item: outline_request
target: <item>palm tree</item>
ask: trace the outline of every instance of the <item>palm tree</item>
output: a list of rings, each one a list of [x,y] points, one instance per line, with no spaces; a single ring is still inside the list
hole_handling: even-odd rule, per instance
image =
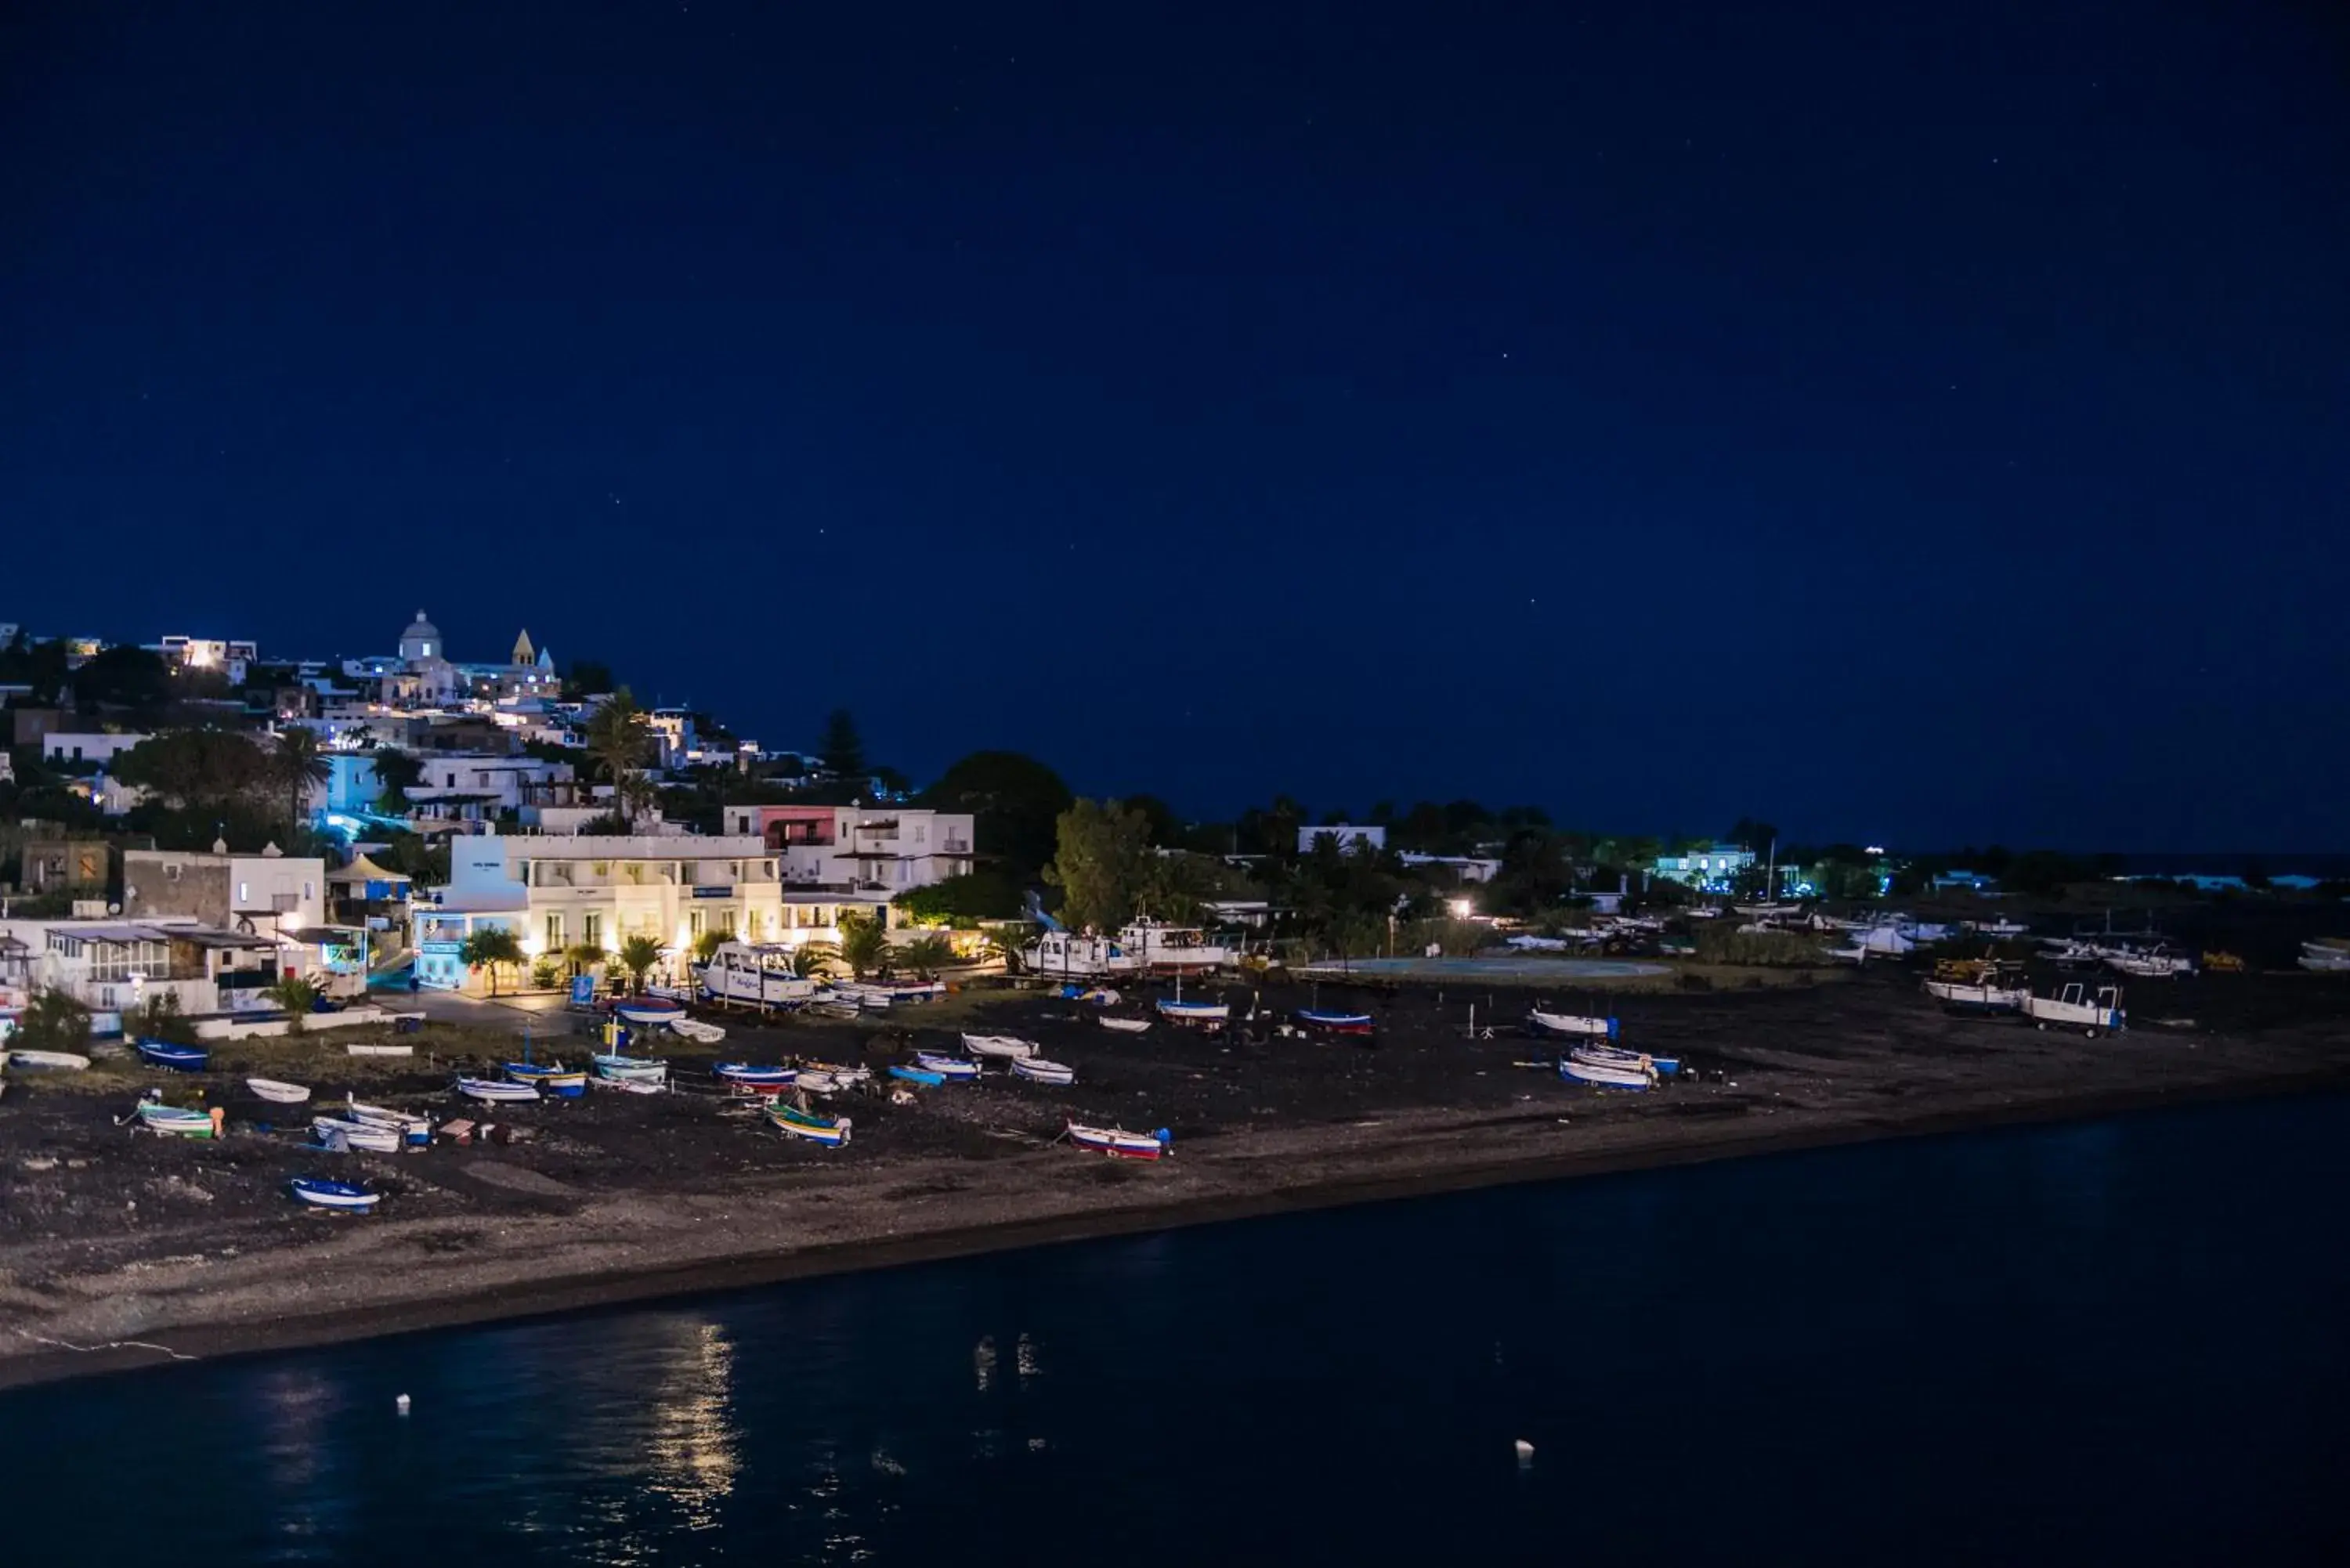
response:
[[[608,954],[599,943],[579,942],[566,949],[563,957],[569,966],[574,976],[586,972],[607,961]]]
[[[286,976],[275,985],[265,989],[262,994],[287,1014],[287,1033],[300,1033],[320,994],[318,988],[306,979]]]
[[[330,766],[319,745],[317,732],[298,724],[280,732],[269,771],[275,782],[287,792],[289,826],[299,826],[305,800],[312,787],[325,784],[330,776]]]
[[[879,916],[863,916],[852,912],[840,915],[838,923],[841,935],[838,950],[843,960],[848,964],[855,978],[861,981],[869,973],[887,975],[891,951],[884,921]]]
[[[790,955],[791,971],[795,978],[812,980],[824,978],[831,973],[838,960],[838,950],[833,944],[818,941],[809,941],[795,949]]]
[[[459,958],[470,968],[483,968],[488,971],[491,996],[497,996],[498,967],[507,964],[519,964],[524,957],[519,940],[512,930],[502,927],[485,927],[475,930],[465,939],[459,950]]]
[[[951,939],[942,931],[928,931],[907,943],[897,953],[896,957],[925,981],[935,979],[937,972],[954,960]]]
[[[619,964],[629,972],[634,989],[640,992],[644,988],[647,975],[660,963],[663,951],[662,944],[653,936],[639,934],[625,938],[618,950],[617,958]]]
[[[712,929],[704,931],[694,940],[693,948],[695,960],[705,964],[714,958],[718,950],[734,938],[726,931]]]
[[[645,762],[650,738],[650,722],[628,687],[622,686],[598,706],[583,729],[584,746],[595,762],[597,771],[614,784],[617,807],[623,819],[632,823],[642,799],[634,784]]]
[[[1034,940],[1032,928],[1024,923],[993,926],[985,932],[983,950],[988,957],[1003,961],[1007,974],[1022,973],[1024,950]]]

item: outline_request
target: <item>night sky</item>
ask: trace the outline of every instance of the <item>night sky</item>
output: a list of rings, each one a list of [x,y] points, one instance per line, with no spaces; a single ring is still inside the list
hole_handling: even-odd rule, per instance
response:
[[[613,664],[643,697],[713,708],[767,744],[813,745],[826,709],[853,708],[875,755],[920,777],[981,745],[1032,750],[1087,792],[1149,790],[1204,814],[1290,792],[1315,810],[1425,795],[1539,803],[1576,826],[1705,834],[1752,813],[1800,837],[2154,849],[2350,849],[2350,49],[2335,6],[2260,4],[1283,4],[120,5],[28,0],[0,11],[0,617],[51,632],[254,636],[266,653],[384,652],[423,605],[462,658],[499,658],[515,635]]]

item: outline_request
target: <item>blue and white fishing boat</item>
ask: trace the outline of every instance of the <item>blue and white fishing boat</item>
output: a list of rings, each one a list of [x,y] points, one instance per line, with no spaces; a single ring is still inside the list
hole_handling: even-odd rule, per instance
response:
[[[140,1056],[151,1064],[175,1071],[193,1073],[206,1070],[209,1060],[209,1050],[201,1046],[178,1044],[153,1038],[140,1037],[134,1042]]]
[[[320,1144],[328,1148],[393,1154],[400,1152],[404,1140],[404,1129],[392,1125],[320,1115],[313,1117],[311,1123],[313,1133]]]
[[[1531,1009],[1527,1020],[1529,1027],[1534,1033],[1561,1036],[1616,1040],[1619,1033],[1619,1021],[1613,1017],[1600,1017],[1565,1014]]]
[[[772,1095],[792,1086],[800,1075],[795,1068],[735,1062],[716,1064],[712,1071],[716,1077],[741,1092]]]
[[[1348,1012],[1305,1008],[1297,1010],[1295,1015],[1299,1022],[1309,1028],[1326,1033],[1362,1035],[1367,1035],[1375,1032],[1371,1014]]]
[[[670,998],[648,995],[621,998],[613,1003],[613,1012],[623,1022],[641,1027],[668,1024],[687,1014],[682,1002]]]
[[[1016,1059],[1011,1065],[1014,1075],[1029,1081],[1053,1086],[1067,1086],[1075,1084],[1076,1075],[1073,1067],[1039,1057]]]
[[[507,1076],[515,1082],[534,1085],[546,1094],[558,1097],[577,1098],[585,1095],[587,1077],[585,1071],[566,1069],[560,1063],[549,1064],[519,1063],[509,1061],[503,1064]]]
[[[1600,1087],[1645,1091],[1655,1087],[1655,1074],[1646,1067],[1583,1060],[1578,1054],[1572,1054],[1559,1062],[1559,1071],[1563,1078]]]
[[[974,1082],[981,1076],[981,1064],[971,1059],[919,1050],[915,1054],[915,1063],[920,1068],[938,1075],[942,1080],[951,1082]]]
[[[1175,1023],[1220,1023],[1230,1019],[1230,1006],[1223,1002],[1162,999],[1157,1004],[1157,1010],[1163,1018]]]
[[[383,1196],[351,1184],[313,1178],[295,1178],[288,1182],[293,1197],[304,1204],[331,1210],[359,1212],[370,1211],[380,1204]]]
[[[1579,1059],[1602,1064],[1637,1067],[1645,1066],[1660,1075],[1673,1075],[1679,1073],[1681,1064],[1678,1058],[1663,1057],[1616,1046],[1587,1045],[1574,1048],[1569,1054]]]
[[[365,1104],[352,1099],[347,1101],[346,1113],[348,1119],[369,1125],[391,1128],[400,1135],[400,1140],[410,1147],[429,1147],[432,1137],[432,1125],[429,1118],[390,1107]]]
[[[591,1065],[598,1080],[603,1082],[665,1085],[669,1073],[669,1064],[660,1059],[633,1057],[616,1053],[603,1053],[591,1055]]]
[[[947,1081],[941,1074],[920,1067],[892,1064],[887,1070],[891,1077],[928,1086],[941,1086]]]
[[[456,1081],[455,1088],[463,1096],[485,1103],[515,1103],[537,1101],[541,1097],[539,1089],[533,1084],[460,1076]]]

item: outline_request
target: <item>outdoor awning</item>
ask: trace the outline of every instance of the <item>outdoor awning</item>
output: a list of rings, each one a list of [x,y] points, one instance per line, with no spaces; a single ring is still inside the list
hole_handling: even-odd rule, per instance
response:
[[[366,854],[359,854],[348,866],[328,874],[326,879],[331,885],[363,884],[376,882],[406,884],[413,880],[406,875],[386,868],[374,862]]]
[[[209,928],[164,928],[161,934],[170,940],[187,942],[197,947],[213,950],[264,950],[276,946],[275,939]]]

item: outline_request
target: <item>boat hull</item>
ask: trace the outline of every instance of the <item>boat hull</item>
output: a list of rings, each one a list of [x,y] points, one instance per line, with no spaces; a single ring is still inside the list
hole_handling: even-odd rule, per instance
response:
[[[137,1054],[149,1064],[174,1071],[195,1073],[204,1071],[209,1064],[209,1052],[200,1047],[177,1045],[163,1042],[141,1039],[136,1042]]]
[[[467,1097],[485,1103],[525,1103],[536,1101],[542,1096],[535,1085],[466,1078],[458,1080],[458,1092]]]
[[[1129,1133],[1120,1129],[1107,1129],[1082,1127],[1072,1123],[1067,1126],[1066,1135],[1073,1147],[1084,1151],[1102,1154],[1107,1157],[1142,1160],[1158,1160],[1170,1152],[1170,1140],[1160,1135]]]
[[[891,1077],[928,1086],[941,1086],[947,1081],[941,1074],[918,1067],[892,1064],[888,1070]]]
[[[1074,1069],[1065,1064],[1036,1058],[1031,1058],[1014,1063],[1013,1069],[1014,1075],[1024,1080],[1050,1086],[1066,1086],[1074,1085],[1076,1077]]]
[[[1654,1087],[1653,1075],[1645,1070],[1609,1064],[1577,1060],[1571,1057],[1559,1064],[1559,1071],[1563,1078],[1597,1087],[1645,1092]]]
[[[383,1194],[369,1192],[347,1183],[297,1178],[290,1180],[289,1187],[295,1199],[310,1206],[348,1212],[365,1212],[373,1210],[381,1201]]]
[[[925,1052],[917,1052],[914,1064],[920,1069],[938,1075],[942,1081],[972,1082],[979,1078],[981,1071],[979,1063],[966,1059],[945,1056]]]
[[[301,1104],[309,1101],[311,1092],[308,1086],[257,1078],[247,1080],[247,1087],[258,1099],[276,1104]]]
[[[768,1120],[779,1130],[795,1137],[825,1147],[838,1147],[851,1140],[852,1124],[848,1117],[821,1117],[795,1111],[789,1107],[776,1107],[768,1112]]]

